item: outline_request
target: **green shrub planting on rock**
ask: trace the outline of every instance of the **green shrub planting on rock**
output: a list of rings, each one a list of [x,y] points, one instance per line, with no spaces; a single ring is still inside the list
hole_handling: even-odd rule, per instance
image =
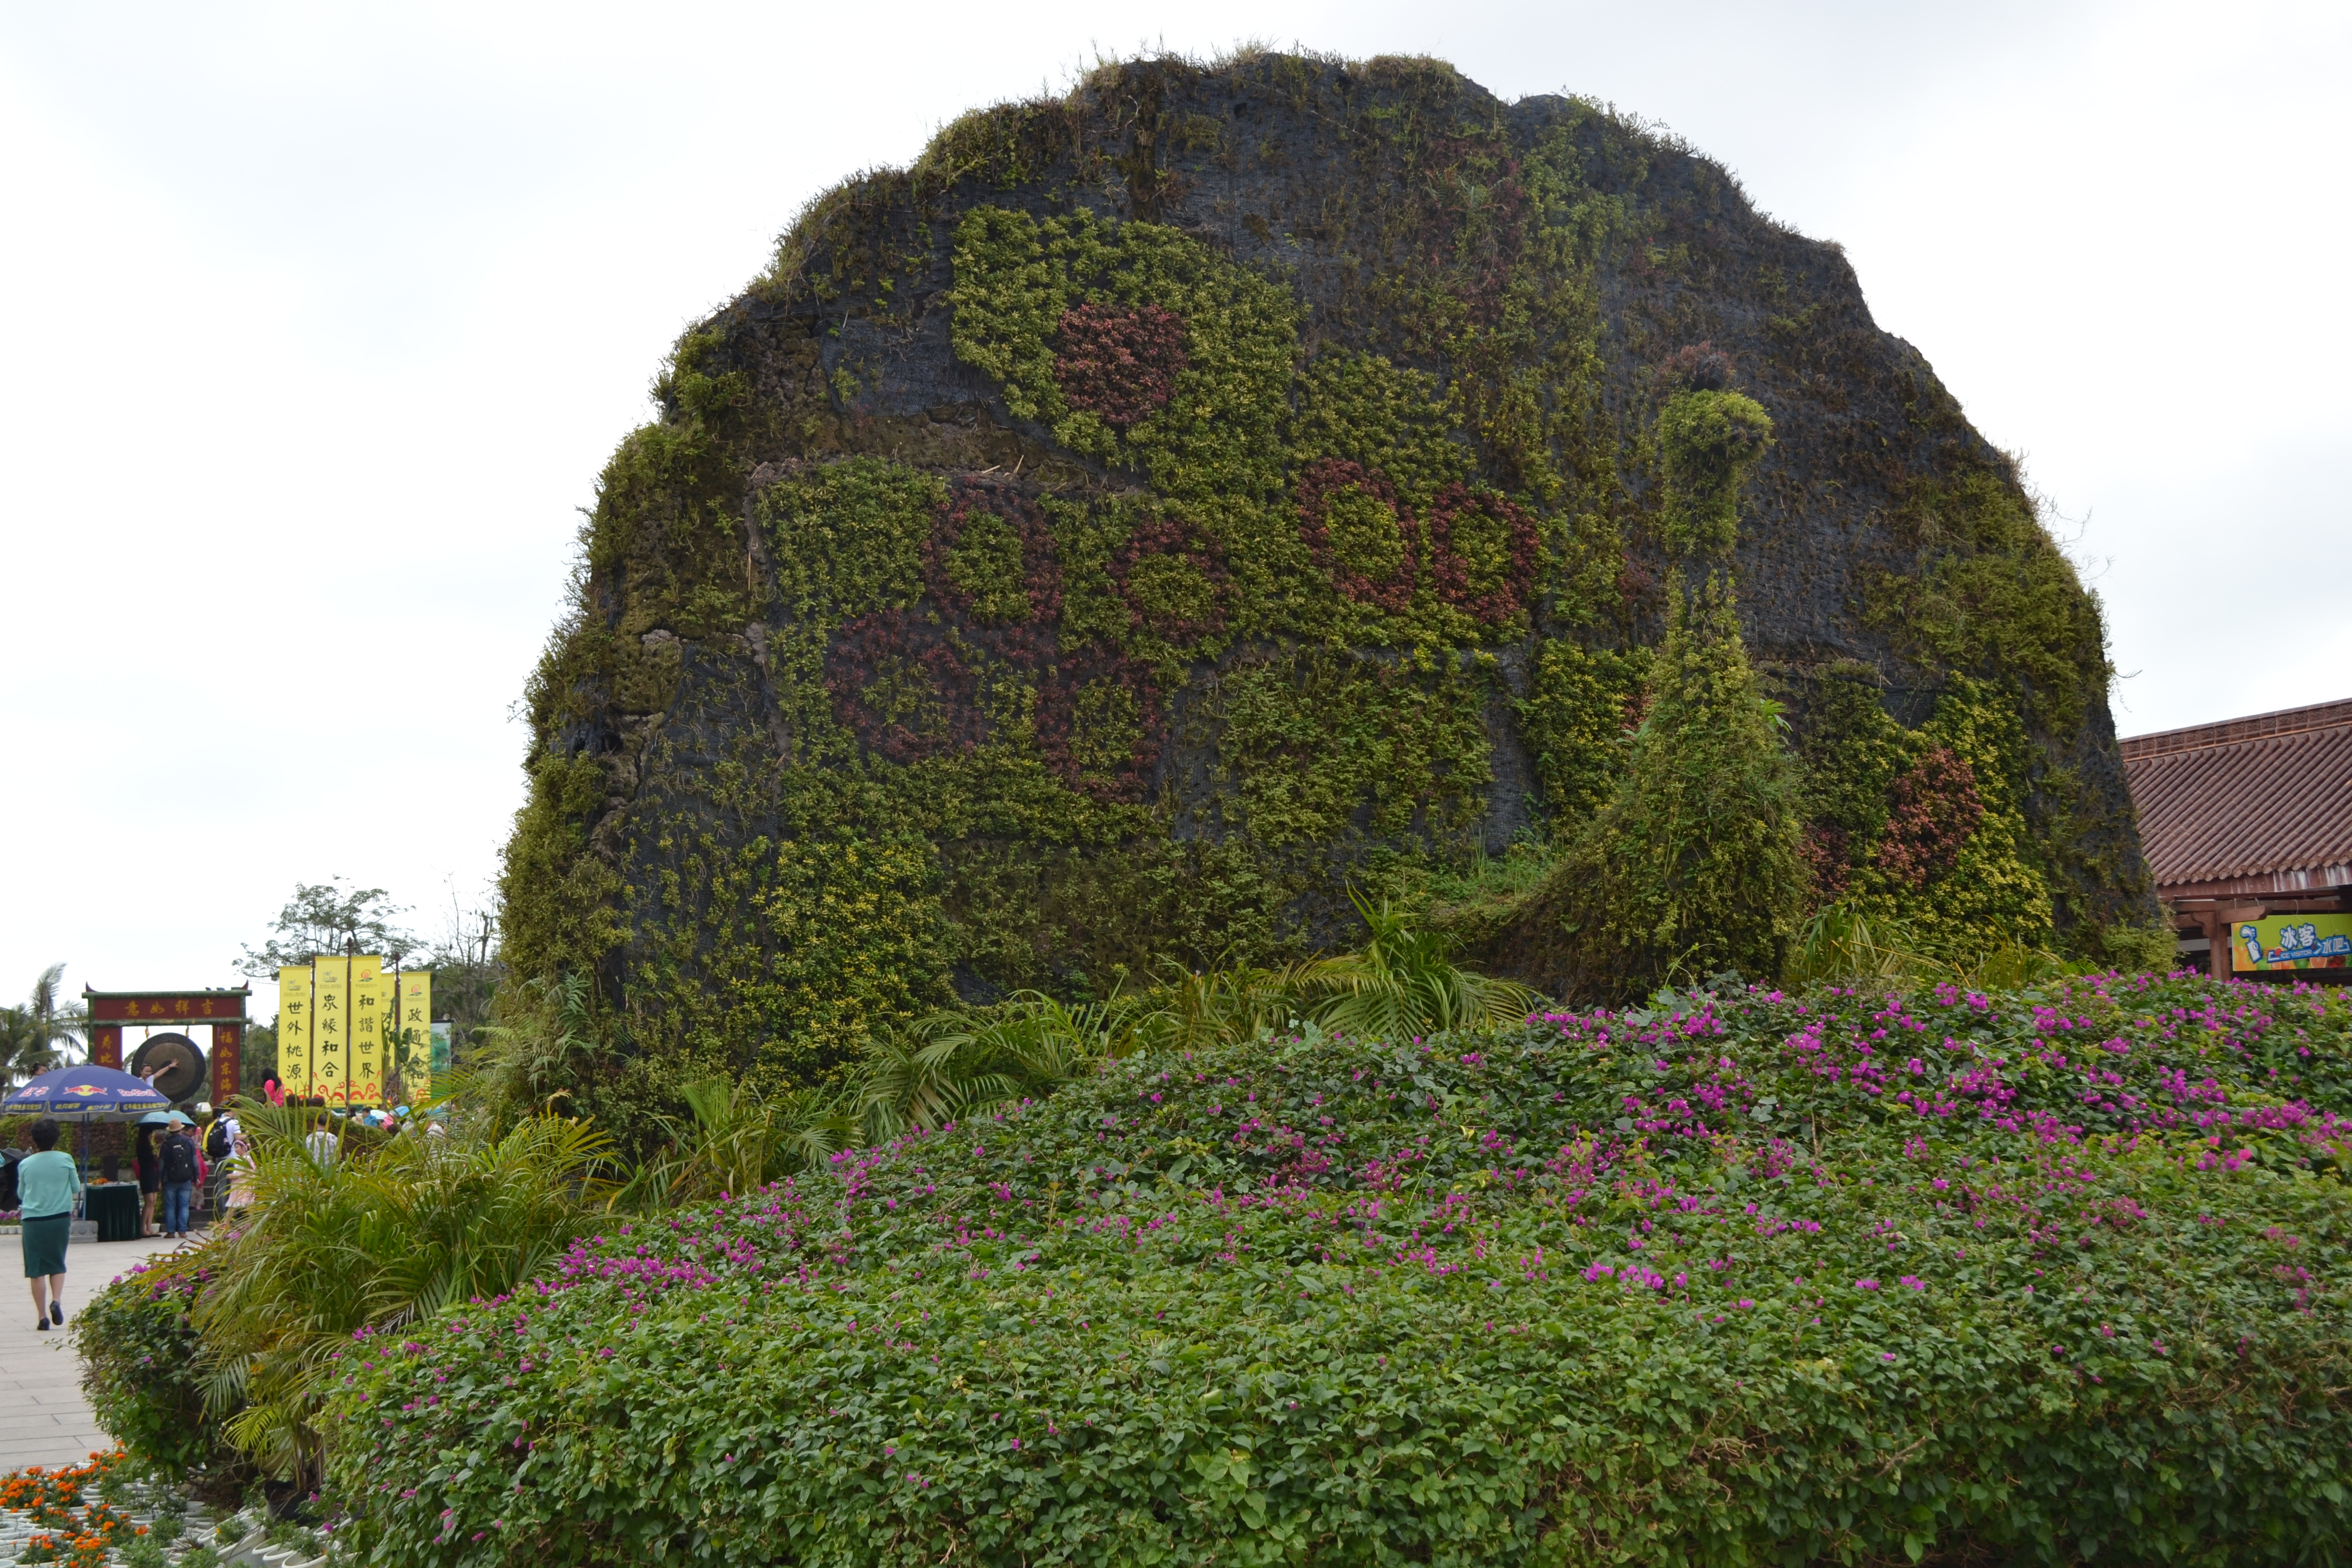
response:
[[[1083,999],[1165,963],[1279,965],[1349,942],[1349,889],[1405,895],[1520,845],[1563,852],[1623,780],[1638,690],[1671,628],[1665,575],[1695,560],[1736,574],[1746,656],[1808,757],[1869,787],[1808,819],[1821,875],[1881,905],[1944,910],[1940,947],[2060,940],[2092,956],[2157,918],[2115,753],[2098,610],[2042,529],[2015,468],[1975,433],[1918,353],[1874,326],[1843,253],[1757,214],[1722,168],[1589,101],[1544,96],[1507,104],[1432,59],[1332,60],[1251,53],[1211,66],[1164,58],[1108,64],[1064,95],[958,119],[910,169],[864,175],[817,201],[784,237],[772,270],[684,336],[657,387],[658,419],[624,440],[600,482],[574,601],[529,690],[530,794],[506,853],[506,958],[525,977],[589,976],[600,1047],[565,1069],[573,1105],[640,1122],[709,1073],[783,1089],[828,1082],[873,1033],[950,996],[982,1002],[1030,987]],[[875,919],[812,942],[799,913],[838,895],[829,871],[854,853],[893,865]],[[1850,666],[1870,669],[1873,723],[1827,700]],[[1562,973],[1559,907],[1519,975]],[[779,897],[791,910],[743,916],[741,895]],[[1748,963],[1774,941],[1726,942]]]

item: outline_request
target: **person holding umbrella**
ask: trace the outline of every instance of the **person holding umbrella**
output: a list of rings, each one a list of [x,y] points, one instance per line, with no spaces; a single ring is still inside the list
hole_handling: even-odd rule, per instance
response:
[[[83,1191],[74,1157],[56,1149],[59,1132],[58,1121],[45,1116],[32,1126],[32,1137],[38,1152],[19,1162],[18,1179],[22,1203],[21,1238],[25,1269],[37,1310],[37,1329],[46,1331],[67,1321],[62,1305],[67,1251],[75,1204]]]

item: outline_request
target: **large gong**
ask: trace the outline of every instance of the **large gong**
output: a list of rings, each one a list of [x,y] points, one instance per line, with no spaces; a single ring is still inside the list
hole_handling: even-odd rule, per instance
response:
[[[155,1089],[174,1103],[194,1099],[207,1082],[206,1057],[188,1036],[178,1033],[164,1033],[146,1038],[132,1056],[128,1070],[134,1076],[142,1078],[161,1068],[153,1080]]]

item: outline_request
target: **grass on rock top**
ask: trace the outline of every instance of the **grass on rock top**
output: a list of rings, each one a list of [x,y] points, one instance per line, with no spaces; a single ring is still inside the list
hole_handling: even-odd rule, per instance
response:
[[[685,1215],[616,1226],[516,1298],[476,1304],[407,1339],[355,1343],[333,1410],[336,1483],[365,1508],[379,1562],[1575,1562],[2289,1560],[2345,1552],[2347,1203],[2339,1174],[2352,1125],[2344,1003],[2205,980],[2104,979],[2011,994],[1698,994],[1646,1012],[1551,1015],[1496,1034],[1373,1044],[1315,1036],[1195,1055],[1136,1057],[1041,1104],[836,1159],[834,1168]]]

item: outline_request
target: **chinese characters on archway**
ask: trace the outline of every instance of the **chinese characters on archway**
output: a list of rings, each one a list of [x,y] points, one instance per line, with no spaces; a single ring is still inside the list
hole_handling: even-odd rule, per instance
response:
[[[380,955],[321,956],[309,965],[279,970],[278,1079],[289,1098],[319,1098],[333,1105],[376,1105],[423,1099],[428,1096],[432,1070],[431,974],[425,971],[387,972]]]

